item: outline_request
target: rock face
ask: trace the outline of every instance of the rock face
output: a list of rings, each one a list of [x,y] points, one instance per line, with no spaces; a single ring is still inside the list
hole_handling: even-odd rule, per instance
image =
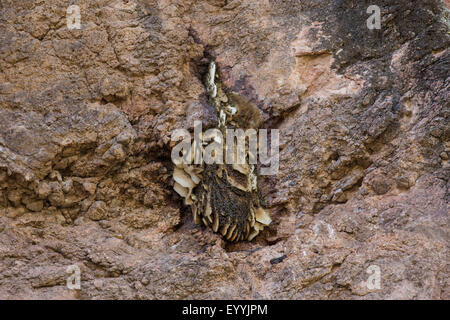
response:
[[[360,1],[316,0],[295,1],[207,0],[198,1],[180,0],[79,1],[81,28],[68,28],[67,19],[72,19],[68,1],[18,1],[1,1],[0,16],[0,298],[159,299],[450,299],[449,240],[449,34],[448,2],[436,0]],[[280,169],[276,175],[259,177],[258,183],[273,223],[251,242],[230,244],[206,228],[194,224],[191,213],[173,189],[170,136],[176,128],[192,129],[194,120],[202,120],[206,127],[216,120],[207,99],[202,78],[211,59],[215,60],[224,85],[260,108],[264,128],[280,130]],[[381,12],[381,28],[369,30],[367,7],[377,3]],[[67,289],[68,266],[80,267],[81,289]]]

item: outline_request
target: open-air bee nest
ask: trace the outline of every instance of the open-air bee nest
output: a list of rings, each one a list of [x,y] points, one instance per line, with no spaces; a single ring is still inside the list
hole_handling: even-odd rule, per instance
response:
[[[269,214],[262,208],[257,185],[256,165],[248,163],[249,153],[246,147],[246,164],[204,164],[198,165],[186,164],[182,161],[176,162],[173,175],[174,181],[174,190],[185,199],[185,204],[191,207],[195,223],[205,225],[212,228],[214,232],[220,232],[225,239],[232,242],[247,240],[251,240],[261,232],[271,221]],[[222,87],[216,69],[215,63],[211,61],[205,80],[205,84],[210,103],[215,107],[218,117],[217,129],[221,132],[223,137],[227,128],[238,128],[244,125],[255,126],[261,116],[258,108],[241,96],[234,93],[227,94]],[[222,138],[203,135],[203,142],[201,146],[195,146],[195,139],[191,150],[198,148],[203,152],[204,142]],[[226,151],[226,144],[224,144],[224,155]]]

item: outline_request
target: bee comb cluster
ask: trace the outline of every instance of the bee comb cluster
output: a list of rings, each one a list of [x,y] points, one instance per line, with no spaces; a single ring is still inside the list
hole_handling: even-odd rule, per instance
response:
[[[245,154],[246,163],[242,164],[207,164],[197,165],[191,164],[199,152],[203,153],[205,143],[209,141],[220,142],[227,128],[238,128],[243,125],[239,118],[240,114],[244,114],[242,108],[250,108],[248,103],[244,106],[237,103],[236,94],[232,93],[234,97],[228,95],[222,87],[218,76],[215,63],[212,61],[209,65],[208,72],[205,78],[205,84],[210,104],[214,107],[218,116],[218,124],[215,132],[221,134],[202,134],[202,145],[196,145],[195,138],[189,156],[191,161],[176,161],[173,175],[174,181],[174,190],[185,199],[185,204],[191,207],[195,223],[207,225],[215,232],[219,232],[227,241],[234,242],[246,240],[251,240],[261,232],[271,221],[269,214],[262,208],[257,184],[256,165],[250,164],[248,160],[253,155],[246,147]],[[259,110],[254,106],[253,114],[259,115]],[[224,153],[228,152],[226,145],[223,143]],[[237,148],[235,143],[233,151],[236,152]]]

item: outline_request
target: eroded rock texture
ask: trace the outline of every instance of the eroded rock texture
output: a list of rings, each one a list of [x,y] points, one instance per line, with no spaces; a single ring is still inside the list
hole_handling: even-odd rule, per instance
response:
[[[81,15],[81,29],[68,30],[65,11],[73,1],[50,1],[3,0],[0,7],[0,298],[157,299],[211,298],[348,299],[396,298],[415,299],[449,299],[449,122],[449,19],[448,3],[437,0],[360,1],[314,0],[295,1],[209,0],[197,1],[181,0],[77,1]],[[273,223],[251,242],[229,244],[208,229],[194,224],[192,214],[173,190],[170,136],[175,128],[192,128],[194,120],[203,120],[206,129],[216,121],[202,81],[210,60],[215,59],[224,85],[259,107],[263,115],[263,128],[280,128],[280,169],[278,175],[261,177],[258,181]],[[381,30],[369,30],[366,25],[367,7],[373,3],[381,8]],[[67,267],[76,264],[81,270],[81,290],[70,290],[66,287]],[[370,270],[379,270],[380,286],[369,284]]]

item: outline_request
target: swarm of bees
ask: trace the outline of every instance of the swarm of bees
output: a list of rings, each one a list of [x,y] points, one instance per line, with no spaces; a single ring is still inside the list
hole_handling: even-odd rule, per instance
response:
[[[219,232],[227,241],[234,242],[246,240],[250,241],[260,233],[265,227],[271,223],[271,219],[266,210],[262,207],[257,185],[256,165],[248,162],[250,155],[247,147],[245,163],[221,164],[204,164],[199,165],[189,164],[183,161],[176,162],[173,175],[174,181],[174,190],[184,198],[185,204],[191,207],[195,223],[207,225],[215,232]],[[222,87],[216,69],[215,63],[211,60],[205,79],[205,84],[209,102],[214,107],[218,117],[217,129],[224,135],[227,128],[240,128],[245,125],[257,128],[262,118],[259,109],[243,97],[235,93],[226,93]],[[203,144],[197,146],[195,139],[192,148],[193,152],[190,156],[195,157],[195,150],[203,153]],[[203,134],[202,141],[219,139],[219,137],[207,137]],[[223,146],[225,154],[228,146]],[[237,150],[236,146],[233,150]]]

